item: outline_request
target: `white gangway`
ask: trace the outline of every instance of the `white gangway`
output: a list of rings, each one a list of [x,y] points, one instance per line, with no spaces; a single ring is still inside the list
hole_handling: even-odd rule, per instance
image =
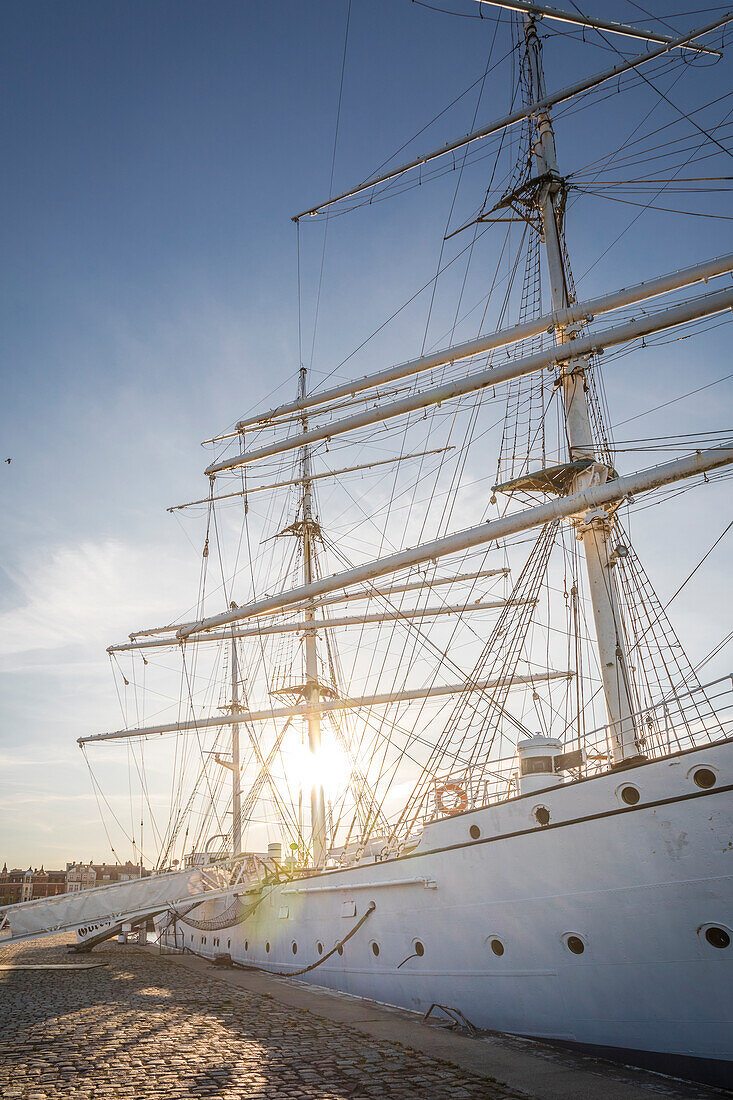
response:
[[[157,874],[142,878],[15,904],[0,908],[0,945],[31,940],[71,930],[76,931],[79,942],[89,946],[113,935],[125,925],[138,923],[169,910],[174,911],[183,906],[189,909],[198,903],[251,890],[254,880],[262,876],[263,862],[255,857],[245,857],[240,859]]]

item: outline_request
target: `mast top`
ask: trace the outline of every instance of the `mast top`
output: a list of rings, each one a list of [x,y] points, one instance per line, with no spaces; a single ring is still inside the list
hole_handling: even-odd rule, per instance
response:
[[[315,216],[340,201],[356,196],[448,154],[533,116],[539,111],[572,98],[576,95],[594,88],[674,49],[688,45],[701,36],[720,28],[733,20],[733,11],[729,11],[724,16],[668,42],[661,43],[645,53],[561,89],[529,104],[486,126],[480,128],[433,151],[379,175],[372,177],[355,187],[334,196],[293,216],[292,221],[297,222],[302,218]]]
[[[633,39],[659,43],[675,44],[675,37],[658,33],[623,23],[586,16],[578,11],[573,12],[542,4],[531,3],[524,0],[478,0],[479,3],[567,24],[609,32]],[[684,42],[679,48],[720,56],[723,51],[713,48]]]

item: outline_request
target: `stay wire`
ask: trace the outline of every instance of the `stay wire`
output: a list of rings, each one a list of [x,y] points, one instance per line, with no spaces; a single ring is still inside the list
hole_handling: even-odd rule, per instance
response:
[[[729,157],[733,158],[733,152],[717,140],[710,132],[700,125],[688,114],[681,109],[639,68],[635,70],[637,75],[682,118],[686,121],[702,135],[714,144]],[[602,31],[598,30],[598,34],[617,55],[623,60],[627,60],[626,56],[618,48]],[[574,0],[570,0],[577,13],[582,14],[581,10]]]
[[[440,247],[436,268],[436,273],[432,283],[432,291],[427,313],[420,355],[424,354],[437,290],[438,278],[446,245],[448,231],[455,208],[464,173],[468,151],[466,146],[461,161]],[[487,77],[489,73],[499,24],[497,20],[491,41],[486,66],[482,77],[470,127],[470,132],[475,129]],[[470,265],[473,250],[469,249],[466,274]],[[473,244],[476,239],[477,223],[473,235]]]
[[[733,520],[731,520],[722,532],[705,553],[698,563],[663,606],[662,611],[666,611],[669,606],[685,587],[688,583],[727,534],[733,525]]]
[[[329,194],[332,194],[342,104],[344,81],[351,13],[352,0],[348,0],[339,87],[329,186]],[[324,273],[327,241],[329,224],[329,216],[325,220],[318,285],[317,289],[309,367],[312,367],[314,359]]]

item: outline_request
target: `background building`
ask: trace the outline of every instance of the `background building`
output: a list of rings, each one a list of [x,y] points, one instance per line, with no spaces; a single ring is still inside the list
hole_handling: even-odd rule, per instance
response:
[[[76,862],[67,863],[65,875],[67,892],[72,892],[118,882],[127,881],[147,876],[149,872],[128,860],[125,864],[100,864]]]
[[[149,872],[128,860],[125,864],[95,864],[91,861],[87,863],[79,862],[67,862],[65,870],[45,870],[44,867],[23,869],[16,868],[8,870],[6,863],[0,872],[0,906],[91,888],[117,882],[127,881],[147,876]]]
[[[66,892],[66,870],[54,870],[46,871],[42,865],[40,869],[30,867],[26,870],[16,869],[9,870],[4,863],[0,876],[0,905],[4,905],[51,896]]]

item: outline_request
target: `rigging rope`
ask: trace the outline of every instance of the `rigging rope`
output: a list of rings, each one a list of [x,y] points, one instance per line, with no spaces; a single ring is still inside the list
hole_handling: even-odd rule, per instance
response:
[[[492,678],[500,667],[502,682],[497,688],[479,693],[465,692],[456,700],[451,714],[435,744],[434,748],[401,813],[393,830],[392,839],[407,838],[426,809],[426,804],[438,771],[455,769],[459,756],[468,742],[473,741],[467,755],[469,768],[480,772],[482,765],[486,766],[502,717],[525,734],[531,732],[506,709],[506,701],[537,602],[537,597],[558,527],[558,523],[550,523],[541,530],[507,604],[502,611],[480,656],[467,679],[467,689],[484,679]],[[479,728],[472,734],[473,725],[477,720]]]
[[[223,911],[216,918],[197,920],[187,915],[206,901],[197,902],[183,913],[174,912],[174,921],[183,923],[198,930],[209,931],[215,931],[233,927],[244,922],[253,914],[267,895],[263,891],[256,901],[247,906],[238,897]]]

